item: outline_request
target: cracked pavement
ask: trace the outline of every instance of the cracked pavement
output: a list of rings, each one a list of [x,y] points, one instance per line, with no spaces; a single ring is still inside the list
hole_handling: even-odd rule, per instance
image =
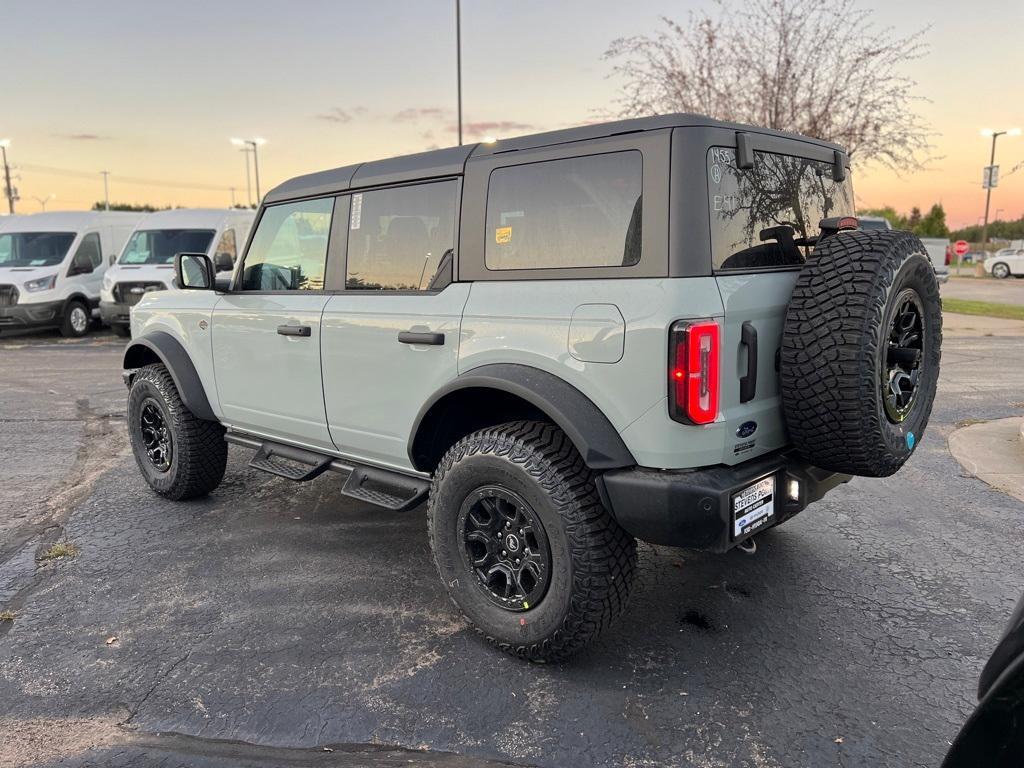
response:
[[[430,559],[423,508],[397,515],[343,498],[335,475],[298,485],[247,468],[248,452],[232,447],[226,481],[207,500],[168,503],[146,489],[126,445],[119,363],[123,341],[103,334],[72,343],[44,335],[0,340],[0,608],[15,611],[15,621],[0,622],[0,766],[536,765],[541,766],[935,766],[973,707],[977,677],[1024,585],[1019,556],[1024,505],[965,475],[946,447],[946,436],[963,420],[1003,418],[1024,413],[1024,347],[1018,339],[976,336],[946,339],[938,399],[924,442],[904,471],[883,481],[856,479],[782,526],[759,537],[757,554],[712,555],[641,545],[638,589],[624,617],[583,656],[561,666],[530,665],[502,655],[481,643],[447,600]],[[77,545],[76,557],[41,563],[38,555],[58,539]]]

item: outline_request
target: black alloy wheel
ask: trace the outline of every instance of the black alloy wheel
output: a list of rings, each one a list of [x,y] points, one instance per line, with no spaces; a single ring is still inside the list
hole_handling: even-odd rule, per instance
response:
[[[547,537],[539,517],[523,498],[509,490],[495,485],[486,485],[469,494],[463,503],[458,517],[458,528],[461,532],[467,566],[475,573],[480,589],[490,602],[510,611],[525,611],[539,604],[547,590],[551,572],[551,553]]]
[[[158,472],[167,472],[170,468],[173,456],[173,441],[161,408],[154,398],[147,398],[143,403],[140,416],[140,428],[143,445],[150,462]]]
[[[902,423],[913,408],[917,395],[919,382],[922,374],[921,365],[926,356],[925,316],[919,295],[913,288],[907,288],[898,295],[894,303],[896,308],[888,329],[887,341],[886,364],[882,369],[882,392],[887,418],[893,423]]]

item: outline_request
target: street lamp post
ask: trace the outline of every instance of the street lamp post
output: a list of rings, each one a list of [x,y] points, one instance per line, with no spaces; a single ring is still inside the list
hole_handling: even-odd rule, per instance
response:
[[[108,211],[110,210],[109,195],[109,171],[100,171],[101,175],[103,176],[104,190],[104,210]]]
[[[10,143],[10,139],[0,140],[0,152],[2,152],[2,157],[5,186],[5,191],[8,203],[10,214],[14,215],[14,196],[11,184],[10,171],[7,159],[6,149]]]
[[[456,0],[456,51],[457,73],[457,120],[458,142],[459,147],[463,144],[462,95],[461,60],[461,4],[460,0]]]
[[[42,212],[46,212],[46,206],[49,201],[56,198],[56,194],[51,192],[50,194],[42,198],[34,196],[33,199],[37,201],[40,204]]]
[[[261,138],[254,138],[246,139],[232,138],[231,143],[237,146],[244,147],[246,151],[251,151],[253,156],[253,167],[256,191],[257,203],[261,201],[261,195],[258,164],[258,147],[266,143],[266,140]],[[246,166],[248,175],[248,160]]]
[[[992,169],[994,166],[996,143],[998,137],[1003,135],[1014,136],[1020,135],[1021,131],[1018,127],[1006,130],[998,131],[990,129],[983,129],[980,135],[992,138],[989,168]],[[986,188],[986,200],[983,227],[982,225],[981,244],[983,253],[987,242],[987,235],[991,197],[992,179],[990,174]],[[993,173],[990,169],[989,174]]]

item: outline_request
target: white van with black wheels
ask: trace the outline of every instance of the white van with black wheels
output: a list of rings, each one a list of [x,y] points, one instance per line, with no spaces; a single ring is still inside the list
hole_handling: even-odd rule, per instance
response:
[[[0,331],[58,328],[64,336],[79,337],[87,333],[98,305],[101,282],[108,265],[113,263],[135,226],[147,214],[120,212],[54,212],[19,216],[0,222]]]
[[[203,253],[209,256],[219,273],[232,273],[238,253],[245,245],[256,211],[244,209],[177,209],[155,212],[140,223],[127,242],[117,262],[106,273],[101,290],[100,309],[102,320],[121,336],[130,335],[130,310],[146,293],[173,288],[174,260],[177,253]]]

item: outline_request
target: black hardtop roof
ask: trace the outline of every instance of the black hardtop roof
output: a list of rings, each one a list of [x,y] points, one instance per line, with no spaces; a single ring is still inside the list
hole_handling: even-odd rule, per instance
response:
[[[476,143],[356,164],[295,177],[270,190],[263,201],[271,203],[409,181],[448,177],[463,173],[466,161],[471,157],[497,154],[667,128],[688,127],[717,128],[770,135],[807,142],[843,152],[839,145],[797,134],[718,120],[706,116],[686,113],[676,113],[592,124],[505,139],[491,143]]]

